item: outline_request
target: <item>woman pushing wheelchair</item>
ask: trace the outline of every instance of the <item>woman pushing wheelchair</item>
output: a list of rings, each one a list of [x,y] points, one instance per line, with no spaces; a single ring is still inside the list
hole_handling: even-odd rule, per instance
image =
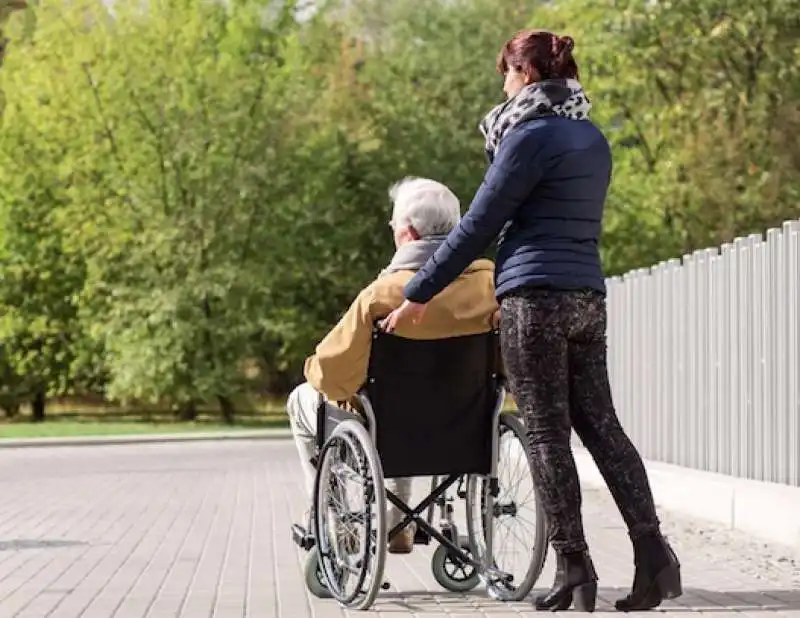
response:
[[[619,422],[612,401],[607,370],[605,283],[598,250],[604,206],[612,169],[610,146],[601,131],[588,119],[591,104],[579,82],[572,39],[541,31],[522,31],[502,46],[496,67],[505,77],[506,101],[490,111],[480,124],[490,165],[467,213],[405,287],[405,302],[383,322],[387,332],[426,323],[434,300],[499,236],[496,266],[496,295],[501,307],[500,327],[503,362],[510,390],[525,419],[537,494],[547,516],[550,542],[559,559],[552,590],[535,600],[536,609],[564,610],[573,605],[580,611],[594,610],[598,579],[588,551],[582,523],[580,483],[569,443],[573,427],[599,468],[627,526],[634,550],[635,573],[632,591],[614,604],[619,611],[649,610],[682,593],[679,561],[662,535],[645,467]]]

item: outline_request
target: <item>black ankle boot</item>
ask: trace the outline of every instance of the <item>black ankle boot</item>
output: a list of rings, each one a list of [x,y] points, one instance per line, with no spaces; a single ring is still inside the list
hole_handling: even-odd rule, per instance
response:
[[[632,590],[625,598],[619,600],[614,604],[617,610],[626,612],[647,610],[656,608],[666,599],[673,599],[679,597],[682,593],[682,587],[680,571],[680,564],[674,552],[664,537],[659,535],[642,537],[634,541],[634,554],[635,572]]]
[[[540,610],[560,611],[569,609],[573,602],[576,611],[593,612],[596,604],[597,584],[597,575],[590,557],[587,552],[576,552],[557,556],[557,564],[554,585],[548,593],[535,599],[535,609]]]

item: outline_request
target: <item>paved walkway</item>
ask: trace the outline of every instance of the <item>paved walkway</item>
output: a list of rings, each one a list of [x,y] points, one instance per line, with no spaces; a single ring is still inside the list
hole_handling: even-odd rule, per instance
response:
[[[302,584],[301,555],[290,540],[289,525],[304,507],[294,448],[288,441],[252,441],[22,449],[0,451],[0,617],[127,618],[335,617],[345,615],[334,602],[311,599]],[[800,617],[800,562],[784,550],[665,514],[666,526],[684,563],[685,596],[663,607],[670,613],[736,614]],[[387,575],[394,588],[380,595],[373,612],[360,615],[449,617],[488,616],[499,618],[533,615],[528,604],[501,604],[487,600],[480,592],[466,596],[444,593],[435,583],[429,569],[430,549],[424,548],[407,557],[389,556]],[[589,537],[602,582],[600,613],[605,611],[631,580],[629,545],[611,502],[598,491],[586,491],[585,508]],[[549,563],[538,588],[551,582],[553,564]]]

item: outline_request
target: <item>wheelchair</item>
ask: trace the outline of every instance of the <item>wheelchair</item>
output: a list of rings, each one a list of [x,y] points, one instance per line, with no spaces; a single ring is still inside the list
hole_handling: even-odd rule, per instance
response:
[[[547,549],[545,517],[533,489],[532,463],[525,444],[524,425],[516,414],[502,412],[506,389],[496,370],[498,345],[497,332],[433,340],[411,340],[374,329],[366,384],[357,397],[362,413],[346,411],[320,398],[317,429],[316,479],[308,526],[292,525],[293,540],[308,553],[305,567],[306,585],[313,596],[336,599],[343,608],[369,610],[380,590],[391,586],[383,577],[388,541],[413,521],[416,525],[415,544],[439,543],[430,563],[436,581],[448,591],[466,593],[483,583],[490,598],[502,601],[520,601],[528,595],[543,570]],[[384,478],[431,476],[430,493],[413,508],[385,488]],[[454,516],[454,495],[465,502],[466,534],[461,535]],[[405,515],[400,523],[387,531],[387,499]],[[503,476],[506,469],[527,485],[523,496],[514,495],[513,482]],[[499,544],[496,539],[514,522],[530,535],[527,539],[508,533]],[[501,554],[511,544],[513,566]],[[434,526],[434,511],[438,509],[440,526]]]

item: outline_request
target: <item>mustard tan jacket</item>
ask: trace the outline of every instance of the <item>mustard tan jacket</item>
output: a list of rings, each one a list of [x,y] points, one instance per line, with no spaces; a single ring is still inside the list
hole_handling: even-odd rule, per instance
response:
[[[315,354],[306,360],[304,372],[306,380],[330,401],[346,402],[350,400],[366,382],[372,337],[372,331],[375,321],[386,316],[405,301],[403,289],[416,272],[409,270],[402,270],[379,277],[361,292],[341,319],[316,348]],[[491,330],[493,314],[498,310],[494,287],[494,264],[488,260],[481,259],[474,262],[451,284],[429,302],[420,323],[399,325],[395,332],[398,336],[415,339],[437,339],[482,333]]]

